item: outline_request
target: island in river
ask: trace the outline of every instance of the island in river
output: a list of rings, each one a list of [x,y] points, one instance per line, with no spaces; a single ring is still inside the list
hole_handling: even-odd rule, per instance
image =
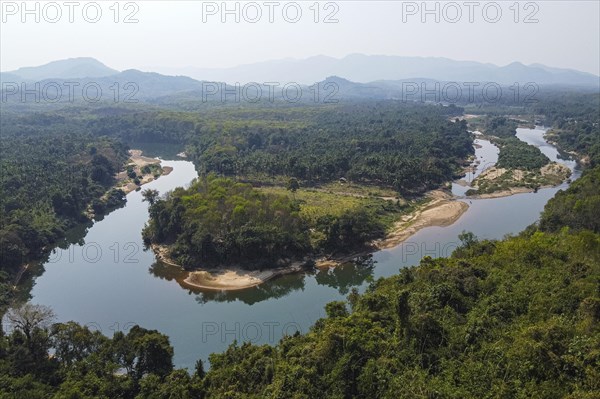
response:
[[[536,192],[540,189],[558,186],[571,176],[571,169],[562,163],[558,162],[558,158],[552,160],[537,146],[519,137],[519,132],[534,131],[528,127],[522,128],[523,122],[519,117],[488,117],[486,124],[478,126],[485,131],[485,137],[499,148],[498,160],[496,164],[483,170],[469,185],[470,189],[465,194],[471,198],[498,198],[526,192]]]
[[[443,190],[431,190],[421,201],[411,204],[392,192],[379,191],[374,195],[373,188],[355,187],[347,182],[328,186],[324,189],[301,189],[293,191],[275,187],[247,188],[258,191],[257,195],[263,194],[286,197],[299,207],[297,216],[306,221],[309,233],[308,242],[312,250],[295,257],[286,251],[270,259],[271,265],[264,265],[249,271],[248,265],[239,265],[235,261],[198,267],[207,263],[198,260],[187,266],[181,264],[171,250],[180,250],[175,242],[152,245],[158,257],[166,263],[183,268],[183,272],[178,280],[182,286],[218,290],[234,290],[256,286],[277,276],[300,271],[306,263],[322,268],[333,267],[375,250],[395,247],[423,228],[431,226],[447,226],[453,224],[468,208],[467,202],[460,201]],[[493,198],[534,191],[538,188],[559,184],[570,175],[570,169],[566,166],[541,157],[544,164],[537,172],[517,169],[499,168],[495,165],[486,169],[475,160],[469,168],[484,168],[471,183],[471,187],[478,187],[479,182],[497,179],[505,179],[509,173],[516,184],[492,192],[479,194],[476,198]],[[347,217],[346,212],[361,209],[376,205],[382,207],[383,202],[388,204],[386,217],[376,216],[377,212],[366,215],[366,219]],[[332,244],[332,236],[338,234],[338,243],[356,249],[351,253],[335,250],[342,248]],[[538,173],[548,184],[530,185],[529,175]],[[348,234],[343,233],[344,228],[358,229],[358,224],[369,221],[382,222],[369,225],[368,229],[351,230]],[[338,209],[337,215],[329,215],[322,209]],[[180,195],[184,203],[191,201],[189,195]],[[233,207],[232,215],[241,209],[238,204]],[[528,159],[522,160],[517,157],[517,161],[528,163]],[[534,151],[527,147],[526,153]]]
[[[213,290],[238,290],[253,287],[261,284],[278,276],[299,272],[311,265],[321,268],[333,267],[351,260],[359,256],[381,249],[390,248],[398,245],[423,228],[433,226],[447,226],[453,224],[469,208],[465,202],[457,201],[449,194],[441,190],[435,190],[428,193],[423,201],[390,225],[385,234],[381,238],[370,240],[367,244],[361,243],[359,252],[336,255],[310,254],[300,260],[282,259],[275,261],[278,267],[252,270],[235,265],[230,265],[199,268],[195,266],[188,270],[180,265],[172,256],[172,251],[177,246],[152,243],[150,245],[159,260],[165,264],[183,269],[177,280],[183,287]],[[389,198],[381,201],[393,201]]]
[[[161,163],[160,159],[143,156],[142,150],[132,149],[128,151],[130,156],[125,166],[125,170],[118,173],[115,177],[117,181],[115,188],[123,190],[126,194],[137,189],[143,185],[148,183],[158,178],[162,175],[168,175],[172,170],[170,166],[161,167]]]

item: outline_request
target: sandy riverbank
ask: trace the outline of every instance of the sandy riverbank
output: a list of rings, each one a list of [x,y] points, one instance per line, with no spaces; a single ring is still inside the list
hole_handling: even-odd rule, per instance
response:
[[[397,246],[415,234],[421,229],[434,226],[445,227],[453,224],[468,210],[469,206],[464,202],[454,200],[451,195],[439,190],[428,193],[431,200],[421,208],[409,214],[402,217],[394,226],[385,238],[371,243],[372,248],[376,250],[389,249]],[[372,251],[353,254],[340,258],[322,259],[316,260],[316,267],[323,268],[335,267],[350,261],[359,256],[374,252]]]
[[[480,175],[471,186],[475,189],[478,189],[479,183],[487,181],[497,185],[506,183],[503,180],[508,172],[510,177],[506,182],[515,186],[487,193],[468,195],[467,197],[471,199],[488,199],[505,197],[519,194],[536,192],[536,189],[522,185],[526,175],[532,173],[524,170],[491,167]],[[566,165],[554,162],[552,162],[539,169],[538,175],[535,177],[537,186],[537,190],[555,187],[561,184],[571,176],[571,171]]]
[[[422,229],[427,227],[436,226],[445,227],[453,224],[467,211],[469,206],[464,202],[453,200],[451,196],[445,193],[439,191],[435,191],[430,194],[434,199],[422,208],[417,210],[411,214],[404,217],[396,223],[392,230],[385,239],[374,242],[377,249],[388,249],[398,245]]]
[[[469,199],[490,199],[506,197],[518,194],[531,193],[536,190],[525,187],[514,187],[506,190],[498,191],[492,193],[480,194],[476,195],[468,196]],[[545,188],[544,186],[540,188]]]
[[[455,223],[468,208],[466,203],[453,200],[451,195],[441,191],[434,191],[428,194],[432,200],[419,209],[399,220],[386,238],[372,243],[371,248],[375,250],[390,248],[398,245],[423,228],[433,226],[447,226]],[[231,267],[221,270],[200,270],[187,273],[187,277],[179,281],[181,285],[193,288],[213,290],[238,290],[257,286],[278,276],[299,272],[303,270],[302,262],[295,262],[288,266],[271,269],[251,271],[244,270],[240,268]],[[317,267],[322,268],[333,267],[349,261],[359,256],[372,252],[372,250],[367,252],[350,254],[343,257],[317,259],[315,262]],[[169,258],[167,246],[151,245],[153,250],[160,261],[168,265],[180,267]]]
[[[146,166],[160,164],[161,160],[154,158],[146,157],[142,155],[142,151],[134,149],[133,150],[129,150],[130,158],[127,166],[133,166],[133,169],[138,176],[140,182],[139,186],[128,178],[126,170],[117,174],[116,178],[118,182],[115,187],[115,188],[123,190],[127,194],[136,190],[143,185],[155,180],[155,176],[151,173],[144,174],[141,169]],[[161,176],[165,176],[172,172],[173,168],[168,166],[161,167],[162,171]]]
[[[296,262],[288,266],[279,268],[256,271],[251,271],[235,268],[229,268],[224,270],[212,271],[196,271],[188,273],[188,277],[183,280],[183,285],[198,288],[212,290],[227,290],[227,291],[244,289],[257,286],[275,277],[299,272],[303,270],[302,263]]]
[[[186,277],[177,281],[185,287],[213,290],[223,290],[227,291],[244,289],[253,287],[261,284],[275,277],[299,272],[303,269],[302,262],[295,262],[287,266],[271,269],[250,271],[235,267],[228,267],[221,270],[199,270],[190,272],[186,272]],[[151,247],[155,254],[158,260],[165,264],[183,269],[170,258],[168,247],[163,245],[152,244]]]

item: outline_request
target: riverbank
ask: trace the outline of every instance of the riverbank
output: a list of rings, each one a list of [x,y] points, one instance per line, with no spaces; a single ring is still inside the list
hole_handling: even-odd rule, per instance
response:
[[[114,189],[120,189],[126,194],[136,190],[142,186],[162,176],[166,176],[172,172],[173,168],[168,166],[162,167],[160,165],[161,161],[156,158],[144,157],[142,150],[133,149],[129,151],[130,157],[126,167],[125,165],[126,170],[118,173],[116,176],[117,182]],[[129,173],[133,172],[135,177],[132,178]]]
[[[453,200],[450,195],[435,193],[438,197],[428,204],[423,209],[418,210],[399,221],[396,224],[386,238],[375,243],[376,249],[387,249],[392,248],[402,243],[423,228],[435,226],[444,227],[451,225],[457,221],[469,208],[468,204],[464,202]]]
[[[222,269],[211,269],[191,271],[191,272],[186,271],[169,257],[169,251],[168,247],[164,245],[152,244],[151,248],[159,261],[170,266],[180,268],[184,273],[183,277],[176,280],[184,287],[212,290],[222,290],[226,291],[239,290],[253,287],[261,284],[275,277],[302,271],[304,262],[295,262],[287,266],[270,269],[249,271],[238,267],[229,267]]]
[[[230,268],[220,271],[198,271],[190,272],[187,278],[182,281],[183,285],[195,288],[214,290],[223,290],[228,291],[239,290],[254,287],[264,283],[276,277],[288,274],[298,273],[304,269],[301,262],[295,262],[289,266],[271,269],[256,271],[249,271],[237,268]]]
[[[468,199],[485,199],[506,197],[517,194],[536,192],[541,189],[555,187],[561,184],[571,176],[571,170],[566,166],[557,162],[552,162],[535,171],[529,171],[517,169],[510,169],[491,167],[485,171],[467,187],[473,187],[467,193]]]
[[[340,256],[313,259],[317,268],[330,268],[351,261],[357,257],[371,253],[382,249],[391,248],[398,245],[423,228],[434,226],[449,226],[458,220],[468,209],[468,205],[464,202],[454,200],[451,195],[440,190],[435,190],[426,195],[431,199],[426,204],[407,215],[403,216],[393,227],[384,239],[371,242],[364,251]],[[294,262],[287,266],[270,269],[250,271],[235,267],[228,267],[221,270],[208,269],[189,272],[177,281],[184,287],[224,291],[239,290],[254,287],[279,276],[301,272],[305,262]],[[169,257],[169,248],[163,245],[152,244],[151,247],[159,261],[168,265],[183,269]]]

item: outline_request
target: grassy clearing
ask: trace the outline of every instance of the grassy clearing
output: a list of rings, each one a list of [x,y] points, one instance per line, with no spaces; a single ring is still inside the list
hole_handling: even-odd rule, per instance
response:
[[[299,189],[295,194],[283,187],[260,187],[259,190],[265,193],[284,195],[297,200],[300,204],[300,215],[310,222],[309,224],[314,225],[320,217],[329,215],[334,216],[339,216],[348,211],[356,210],[362,208],[372,212],[387,227],[389,227],[404,214],[411,212],[417,205],[416,201],[408,203],[402,199],[398,200],[388,200],[373,196],[369,197],[362,197],[356,192],[351,194],[346,189],[343,193],[337,192],[332,192],[313,189]],[[342,186],[345,189],[349,186]]]
[[[383,197],[396,198],[398,197],[398,193],[392,189],[351,183],[346,183],[333,182],[319,186],[319,189],[333,193],[337,193],[345,195],[354,195],[368,197]]]

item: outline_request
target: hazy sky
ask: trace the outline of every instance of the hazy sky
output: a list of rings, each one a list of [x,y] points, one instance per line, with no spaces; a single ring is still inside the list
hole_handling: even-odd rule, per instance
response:
[[[290,2],[286,1],[226,2],[233,13],[223,15],[223,2],[179,1],[153,1],[119,2],[118,22],[114,23],[115,13],[114,1],[80,2],[72,10],[73,22],[69,22],[70,7],[60,0],[50,5],[46,2],[28,1],[28,7],[33,13],[24,15],[21,2],[1,0],[0,69],[5,72],[19,67],[38,65],[59,59],[82,56],[94,57],[111,67],[121,70],[131,68],[158,71],[189,66],[204,67],[223,67],[289,57],[302,58],[320,54],[338,57],[353,53],[444,57],[461,60],[472,60],[503,65],[516,61],[576,69],[600,75],[600,1],[548,1],[520,2],[514,7],[514,1],[431,2],[426,5],[433,13],[424,15],[422,2],[388,1],[348,1],[320,2],[316,8],[313,1]],[[123,19],[131,13],[138,23],[124,23]],[[103,13],[96,19],[97,7]],[[329,14],[332,23],[323,22]],[[296,17],[299,8],[302,16]]]

